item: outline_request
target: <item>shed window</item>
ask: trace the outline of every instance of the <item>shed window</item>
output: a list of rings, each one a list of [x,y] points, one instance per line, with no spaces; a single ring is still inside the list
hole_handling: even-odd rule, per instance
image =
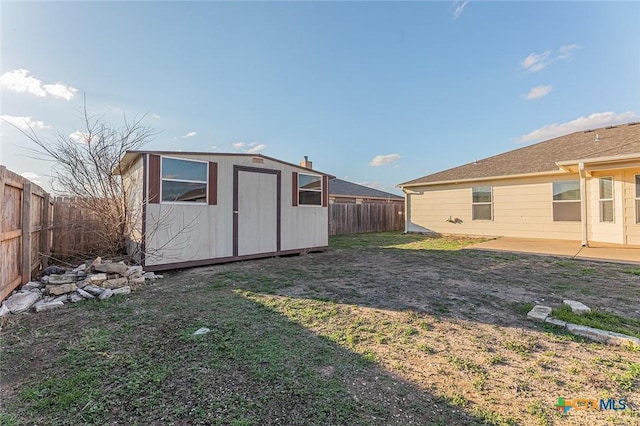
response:
[[[636,223],[640,223],[640,175],[636,175],[635,178],[635,195],[636,215]]]
[[[163,157],[161,165],[162,186],[161,191],[163,202],[174,202],[207,203],[208,168],[208,163],[199,161],[170,158]]]
[[[492,220],[492,186],[479,186],[472,188],[472,220]]]
[[[614,205],[613,200],[614,196],[613,185],[613,177],[604,177],[599,179],[599,196],[600,218],[600,222],[614,222]]]
[[[573,181],[563,181],[553,182],[553,221],[581,221],[581,208],[580,185],[579,180]]]
[[[298,173],[298,204],[303,205],[322,206],[322,176],[312,175]]]

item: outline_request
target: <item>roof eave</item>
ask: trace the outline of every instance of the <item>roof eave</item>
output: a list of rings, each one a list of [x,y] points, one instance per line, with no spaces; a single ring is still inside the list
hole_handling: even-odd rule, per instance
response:
[[[457,184],[473,182],[478,182],[492,180],[501,180],[517,178],[525,178],[539,176],[545,176],[565,174],[569,171],[562,169],[549,171],[529,173],[505,175],[501,175],[485,177],[462,179],[446,180],[440,181],[405,184],[398,185],[400,189],[406,188],[426,186],[431,186],[447,184]]]

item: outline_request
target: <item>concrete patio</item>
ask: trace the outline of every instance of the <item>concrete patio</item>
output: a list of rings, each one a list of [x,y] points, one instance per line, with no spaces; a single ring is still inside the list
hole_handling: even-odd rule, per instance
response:
[[[554,240],[525,238],[503,237],[494,239],[468,247],[465,249],[529,253],[543,255],[566,257],[580,259],[636,264],[640,264],[640,246],[635,246],[601,243],[590,243],[588,247],[581,247],[581,241]]]

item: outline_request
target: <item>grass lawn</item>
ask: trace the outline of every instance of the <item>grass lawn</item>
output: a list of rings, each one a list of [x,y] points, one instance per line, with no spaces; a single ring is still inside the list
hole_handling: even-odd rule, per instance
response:
[[[525,320],[526,309],[538,300],[557,308],[568,297],[636,324],[640,319],[637,302],[640,286],[637,268],[614,264],[459,249],[480,240],[382,233],[333,237],[329,252],[174,271],[132,293],[103,301],[87,301],[40,314],[17,315],[4,320],[0,334],[0,424],[73,424],[368,425],[372,424],[461,425],[640,424],[640,351],[595,343]],[[559,398],[627,398],[628,409],[621,411],[571,412],[563,417],[553,406]],[[194,337],[194,330],[208,327],[212,332]]]

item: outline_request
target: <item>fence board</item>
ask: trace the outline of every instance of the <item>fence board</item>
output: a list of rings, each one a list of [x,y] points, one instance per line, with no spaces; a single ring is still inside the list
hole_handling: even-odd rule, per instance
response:
[[[0,165],[0,212],[0,248],[2,255],[0,259],[0,301],[7,297],[18,285],[26,283],[31,279],[32,273],[40,268],[49,253],[49,247],[42,235],[48,233],[50,220],[49,196],[42,188]]]
[[[334,203],[329,205],[329,234],[331,235],[373,232],[398,231],[404,229],[404,205],[394,203],[384,204],[364,204]]]
[[[103,244],[105,240],[101,238],[100,234],[104,229],[104,224],[95,212],[84,206],[80,199],[76,197],[55,197],[53,205],[54,214],[53,217],[53,251],[57,257],[71,257],[79,255],[84,255],[88,253],[99,253],[104,250]]]

